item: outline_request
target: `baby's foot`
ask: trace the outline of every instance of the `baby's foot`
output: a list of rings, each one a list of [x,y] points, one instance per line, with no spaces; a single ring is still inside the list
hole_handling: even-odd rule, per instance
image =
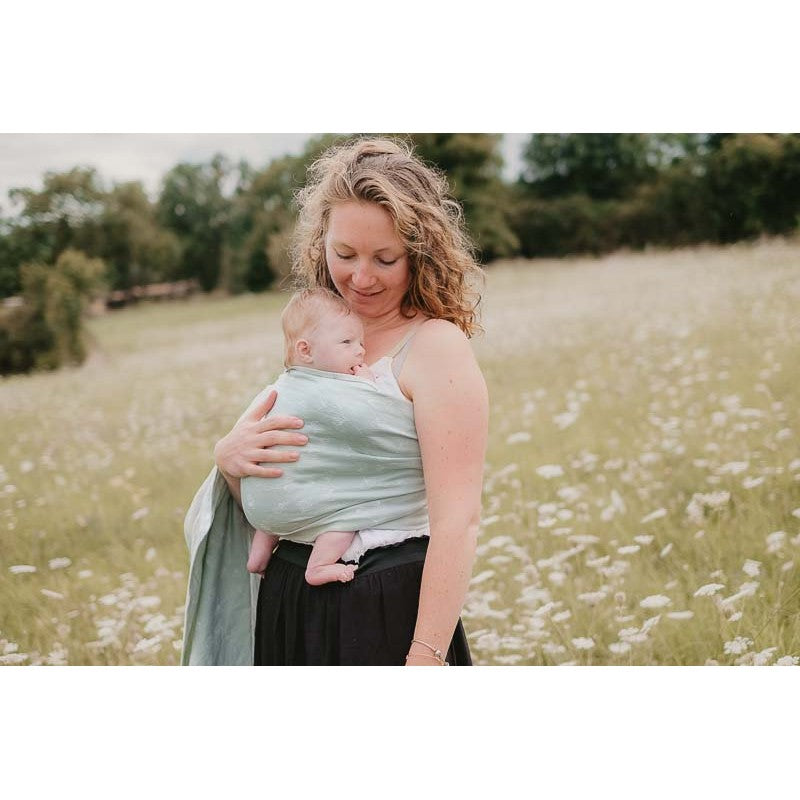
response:
[[[248,559],[247,564],[247,570],[254,574],[259,574],[263,576],[269,559],[269,554],[266,556],[254,554],[251,554]]]

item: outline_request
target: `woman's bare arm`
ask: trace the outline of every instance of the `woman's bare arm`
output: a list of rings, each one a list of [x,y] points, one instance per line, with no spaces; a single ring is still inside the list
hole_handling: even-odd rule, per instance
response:
[[[463,606],[473,567],[480,516],[483,470],[488,430],[488,395],[486,385],[468,341],[456,325],[440,320],[432,320],[423,324],[406,363],[402,381],[414,403],[415,421],[420,443],[430,520],[430,540],[425,562],[414,638],[446,652]],[[430,650],[417,644],[411,644],[408,665],[434,665]]]
[[[240,479],[247,475],[259,477],[279,477],[283,471],[277,467],[261,467],[261,463],[284,463],[296,461],[300,455],[295,451],[269,449],[276,445],[303,446],[308,440],[304,434],[290,430],[303,427],[303,421],[295,417],[283,416],[265,416],[275,403],[278,394],[273,390],[258,395],[239,419],[229,433],[217,442],[214,449],[215,462],[226,481],[234,498],[241,506]]]

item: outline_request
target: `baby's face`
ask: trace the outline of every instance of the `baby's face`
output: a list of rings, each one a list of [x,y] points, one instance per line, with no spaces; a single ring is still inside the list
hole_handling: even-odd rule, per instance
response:
[[[342,314],[335,312],[326,312],[319,321],[313,333],[307,338],[310,345],[311,366],[316,369],[333,372],[354,374],[354,368],[363,364],[365,351],[363,326],[359,318],[354,314]]]

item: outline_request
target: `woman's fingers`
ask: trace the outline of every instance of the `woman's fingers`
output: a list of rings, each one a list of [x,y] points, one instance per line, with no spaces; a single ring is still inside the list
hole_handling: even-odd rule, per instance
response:
[[[302,447],[308,442],[307,437],[298,432],[275,430],[255,435],[252,440],[252,445],[265,448],[270,448],[278,445]]]
[[[259,433],[275,430],[286,429],[294,429],[303,427],[303,421],[297,417],[276,415],[277,416],[269,416],[264,419],[259,419],[256,429]]]
[[[274,405],[277,398],[277,393],[273,388],[262,401],[252,406],[247,416],[250,419],[255,420],[259,420],[268,413],[268,412]]]
[[[279,463],[286,463],[298,460],[298,453],[286,450],[275,450],[272,448],[265,448],[252,451],[249,455],[249,461],[256,463],[260,462]]]

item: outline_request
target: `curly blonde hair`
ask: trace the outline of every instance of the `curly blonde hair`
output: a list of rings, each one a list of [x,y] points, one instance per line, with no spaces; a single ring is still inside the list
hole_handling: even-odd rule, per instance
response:
[[[469,337],[482,329],[476,318],[480,297],[475,285],[483,281],[483,271],[476,260],[474,247],[465,229],[463,212],[457,201],[452,198],[444,173],[424,163],[413,154],[411,146],[404,141],[380,138],[358,138],[331,147],[309,167],[307,185],[295,194],[299,210],[291,247],[292,270],[297,288],[321,286],[336,291],[326,263],[324,240],[331,208],[339,202],[356,201],[377,203],[391,215],[398,236],[404,243],[409,259],[410,285],[401,303],[401,313],[410,319],[417,312],[454,323]]]

